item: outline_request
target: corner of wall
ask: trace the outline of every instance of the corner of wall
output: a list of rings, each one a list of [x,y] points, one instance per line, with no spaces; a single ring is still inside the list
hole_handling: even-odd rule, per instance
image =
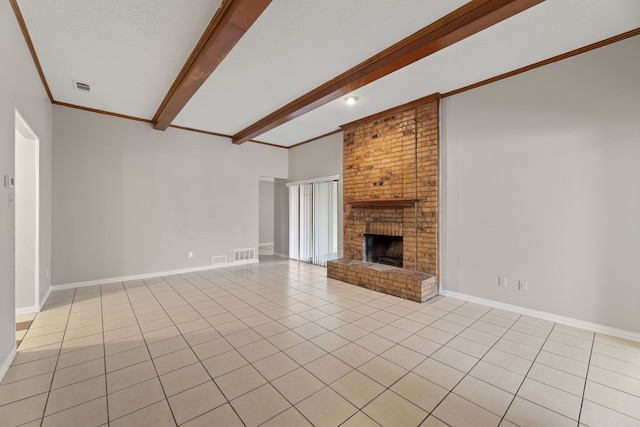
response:
[[[0,366],[0,384],[4,378],[17,354],[17,348],[14,343],[13,347],[5,359]]]

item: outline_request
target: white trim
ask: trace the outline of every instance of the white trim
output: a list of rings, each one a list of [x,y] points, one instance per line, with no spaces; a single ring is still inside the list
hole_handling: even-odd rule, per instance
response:
[[[299,185],[312,183],[316,182],[329,181],[339,180],[340,179],[340,175],[333,175],[331,176],[323,177],[304,180],[291,182],[287,183],[286,184],[287,187],[294,185]]]
[[[274,182],[275,180],[275,178],[271,177],[267,177],[259,176],[258,179],[259,181],[268,182]]]
[[[109,278],[87,281],[69,283],[65,284],[53,285],[51,287],[51,291],[63,290],[91,286],[119,282],[159,277],[160,276],[165,276],[210,270],[226,267],[231,267],[239,265],[258,263],[258,259],[252,259],[235,262],[219,263],[219,264],[190,268],[159,272]]]
[[[14,342],[14,345],[7,357],[0,367],[0,382],[3,380],[15,357],[17,353],[17,348]]]
[[[290,257],[286,254],[285,254],[280,253],[276,252],[275,251],[273,255],[284,258],[288,258],[287,259]]]
[[[50,284],[45,295],[40,302],[39,311],[41,311],[49,297],[52,291],[52,288]]]
[[[30,306],[18,308],[16,308],[15,312],[16,316],[18,316],[28,314],[34,314],[39,312],[40,310],[39,306],[35,305],[34,306]]]
[[[47,291],[44,297],[40,301],[39,305],[29,306],[28,307],[16,308],[16,316],[27,314],[39,313],[42,309],[51,293],[51,286],[49,286]]]
[[[259,263],[259,259],[257,258],[252,258],[254,259],[249,259],[236,261],[231,265],[242,265]]]
[[[509,304],[465,294],[445,290],[441,290],[440,295],[451,297],[483,305],[533,317],[553,322],[560,324],[616,337],[631,341],[640,342],[640,333],[620,329],[555,314]]]
[[[35,153],[35,196],[35,261],[35,273],[34,271],[35,279],[35,305],[40,307],[40,184],[40,142],[35,134],[32,134],[36,137],[34,141],[35,145],[34,149]]]
[[[35,187],[34,191],[35,207],[34,220],[35,224],[34,237],[35,252],[34,257],[34,308],[40,307],[40,141],[38,136],[29,125],[17,108],[15,108],[14,124],[15,130],[21,134],[24,139],[32,140],[34,144],[34,163]],[[14,260],[14,272],[15,270],[15,258]],[[15,146],[17,141],[13,141]],[[15,230],[14,232],[14,241],[15,239]]]
[[[274,242],[269,242],[271,243],[259,243],[258,253],[259,257],[261,255],[273,255],[274,251],[274,246],[275,248]]]

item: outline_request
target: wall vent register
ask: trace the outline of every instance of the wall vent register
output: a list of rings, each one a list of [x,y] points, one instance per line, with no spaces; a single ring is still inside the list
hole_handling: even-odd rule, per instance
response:
[[[235,249],[233,254],[234,258],[234,262],[239,262],[255,260],[256,258],[255,256],[256,252],[255,248],[246,248],[244,249]]]

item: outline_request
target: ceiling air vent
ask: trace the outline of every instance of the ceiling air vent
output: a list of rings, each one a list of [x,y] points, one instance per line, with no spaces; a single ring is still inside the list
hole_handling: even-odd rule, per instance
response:
[[[89,84],[76,81],[74,81],[74,88],[79,91],[84,92],[90,92],[90,86]]]

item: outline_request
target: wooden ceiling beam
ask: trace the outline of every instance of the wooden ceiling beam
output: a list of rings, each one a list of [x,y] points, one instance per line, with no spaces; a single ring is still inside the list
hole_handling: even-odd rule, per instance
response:
[[[272,129],[345,95],[376,80],[392,73],[408,65],[456,43],[493,25],[509,18],[545,0],[473,0],[440,19],[324,84],[316,88],[237,133],[233,138],[234,144],[241,144]]]
[[[271,2],[271,0],[223,0],[207,28],[160,105],[152,120],[155,129],[165,130],[212,73]]]

